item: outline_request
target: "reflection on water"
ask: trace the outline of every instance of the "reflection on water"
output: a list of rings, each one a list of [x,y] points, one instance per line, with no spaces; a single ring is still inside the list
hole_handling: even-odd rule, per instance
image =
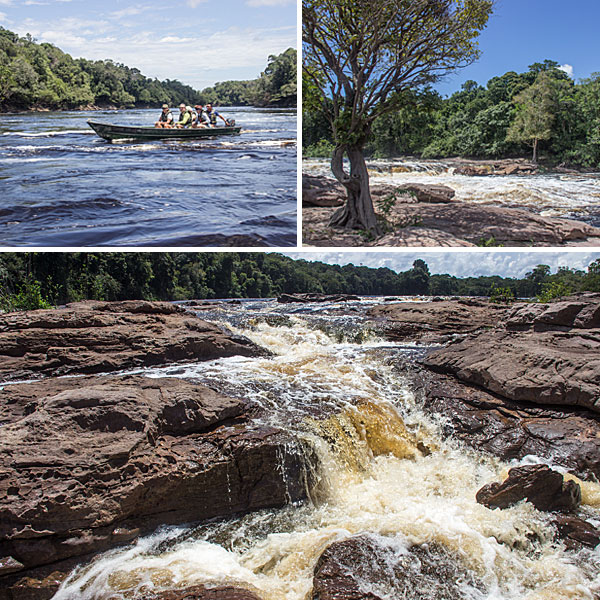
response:
[[[134,246],[257,246],[290,246],[296,244],[296,112],[280,110],[271,111],[246,108],[229,108],[222,111],[243,126],[241,136],[192,141],[165,140],[146,142],[121,141],[111,144],[96,136],[86,123],[88,119],[131,125],[152,125],[156,118],[156,110],[76,112],[3,115],[0,125],[0,174],[3,204],[0,208],[0,243],[4,245],[77,246],[129,245]],[[237,243],[230,243],[229,238],[235,234]]]
[[[568,554],[553,542],[549,517],[525,502],[504,511],[492,511],[475,502],[475,493],[483,484],[500,478],[508,465],[460,447],[440,435],[439,423],[424,413],[394,365],[394,358],[411,351],[411,347],[382,341],[372,330],[360,337],[355,330],[369,325],[356,319],[344,321],[332,305],[300,309],[265,301],[233,307],[224,303],[214,309],[213,316],[273,352],[273,358],[230,358],[182,366],[142,370],[149,377],[165,376],[190,378],[254,400],[265,409],[263,420],[284,428],[314,448],[320,459],[320,469],[310,502],[277,510],[265,510],[235,519],[188,528],[165,528],[127,548],[111,551],[73,574],[54,598],[60,600],[83,598],[102,600],[137,597],[152,590],[182,588],[196,584],[231,584],[256,591],[263,600],[305,600],[311,597],[313,571],[318,557],[330,543],[367,532],[389,555],[402,556],[415,544],[443,550],[468,577],[450,582],[460,592],[456,600],[526,600],[593,599],[600,595],[600,551]],[[406,595],[406,582],[392,580],[376,592],[385,600],[428,597]],[[585,509],[600,520],[600,486],[590,483],[584,497]],[[329,317],[333,321],[327,332],[321,323]]]
[[[449,186],[456,191],[456,199],[464,202],[487,203],[516,208],[525,208],[544,216],[566,217],[584,221],[595,226],[600,226],[600,213],[598,206],[600,199],[600,174],[558,174],[536,175],[470,176],[454,174],[456,164],[439,160],[396,159],[398,160],[376,160],[368,162],[372,184],[395,184],[399,185],[407,183],[440,184]],[[303,171],[312,174],[332,177],[328,160],[306,159],[303,162]]]

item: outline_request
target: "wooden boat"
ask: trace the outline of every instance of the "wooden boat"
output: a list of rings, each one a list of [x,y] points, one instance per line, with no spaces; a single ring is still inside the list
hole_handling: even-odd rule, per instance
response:
[[[210,138],[223,135],[239,135],[241,127],[237,126],[230,126],[206,128],[188,129],[168,129],[149,127],[140,127],[116,125],[91,121],[87,121],[91,128],[101,137],[111,142],[114,140],[125,139],[147,140],[170,139],[197,139]]]

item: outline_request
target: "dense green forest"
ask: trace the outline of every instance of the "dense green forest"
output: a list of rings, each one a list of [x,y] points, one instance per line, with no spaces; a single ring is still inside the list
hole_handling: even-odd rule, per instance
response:
[[[173,106],[183,102],[187,104],[211,102],[222,106],[243,105],[266,106],[296,106],[296,50],[290,49],[278,56],[270,56],[265,71],[255,80],[240,82],[230,81],[217,84],[200,92],[176,80],[160,81],[146,77],[138,70],[109,60],[95,61],[75,59],[49,43],[37,43],[30,35],[22,37],[0,26],[0,110],[61,109],[114,106],[119,108],[154,107],[167,103]]]
[[[362,295],[435,295],[490,296],[495,300],[536,297],[546,299],[582,290],[600,291],[600,259],[591,263],[585,272],[562,267],[553,275],[548,265],[539,265],[521,279],[490,276],[459,278],[448,275],[431,275],[425,261],[418,259],[408,271],[397,273],[390,269],[349,265],[341,266],[290,258],[277,253],[76,253],[0,253],[0,308],[7,310],[48,306],[84,299],[115,300],[134,299],[178,300],[216,298],[274,297],[282,293],[348,293]]]
[[[458,92],[445,99],[432,89],[413,91],[404,95],[402,107],[394,113],[380,118],[374,123],[367,152],[371,157],[386,157],[408,155],[430,158],[456,157],[483,158],[533,157],[536,152],[545,161],[595,169],[600,168],[600,73],[594,73],[590,78],[574,82],[553,60],[532,64],[526,73],[509,72],[491,79],[483,86],[468,80]],[[305,156],[327,156],[332,148],[331,132],[314,99],[315,88],[303,80],[304,105],[308,107],[303,113],[303,142]]]

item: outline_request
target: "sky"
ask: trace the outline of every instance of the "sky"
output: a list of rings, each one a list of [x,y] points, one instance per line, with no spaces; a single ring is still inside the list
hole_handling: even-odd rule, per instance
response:
[[[600,0],[572,0],[568,2],[561,0],[496,0],[496,8],[479,40],[479,47],[482,52],[479,61],[455,74],[447,77],[445,81],[433,86],[443,95],[449,95],[460,89],[465,80],[473,80],[482,85],[492,78],[510,71],[522,72],[527,71],[530,64],[548,59],[556,61],[576,80],[588,77],[594,72],[600,72]]]
[[[104,0],[100,2],[85,0],[0,0],[0,25],[20,35],[30,34],[40,42],[49,42],[76,58],[82,57],[93,60],[109,59],[139,69],[145,76],[160,79],[175,79],[200,90],[219,81],[254,79],[265,69],[269,55],[279,54],[291,47],[297,47],[297,15],[296,0],[204,0],[156,1]]]
[[[386,267],[398,272],[409,270],[415,260],[422,259],[426,262],[432,274],[448,274],[460,277],[487,275],[499,275],[505,277],[521,278],[538,265],[543,264],[549,265],[554,273],[561,266],[585,271],[590,263],[600,258],[600,251],[535,251],[514,251],[500,250],[490,251],[471,250],[447,252],[418,250],[387,252],[361,252],[355,251],[333,252],[285,252],[290,258],[343,265],[352,263],[356,266],[364,266],[376,268]]]

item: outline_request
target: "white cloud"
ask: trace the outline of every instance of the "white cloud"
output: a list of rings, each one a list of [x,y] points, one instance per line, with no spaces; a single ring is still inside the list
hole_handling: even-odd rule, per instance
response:
[[[600,252],[577,251],[573,252],[529,251],[476,251],[431,252],[423,250],[417,252],[399,250],[393,253],[373,251],[369,252],[305,252],[285,253],[293,258],[301,258],[311,261],[319,261],[329,264],[351,264],[375,268],[386,267],[398,272],[409,270],[415,260],[422,259],[427,263],[432,274],[449,274],[459,277],[497,275],[521,278],[539,264],[547,264],[555,271],[561,266],[583,270],[593,261],[600,258]]]
[[[134,6],[117,11],[110,13],[110,17],[113,17],[119,19],[129,16],[134,16],[138,15],[148,9],[143,7],[137,6]]]
[[[191,7],[191,8],[195,8],[201,4],[204,3],[208,2],[208,0],[187,0],[187,5]]]
[[[13,0],[0,0],[0,6],[10,6],[13,4]]]
[[[559,67],[559,69],[563,71],[572,78],[574,77],[574,70],[573,66],[568,64],[564,64]]]
[[[4,13],[0,12],[0,20],[5,21],[7,20],[7,15]]]

